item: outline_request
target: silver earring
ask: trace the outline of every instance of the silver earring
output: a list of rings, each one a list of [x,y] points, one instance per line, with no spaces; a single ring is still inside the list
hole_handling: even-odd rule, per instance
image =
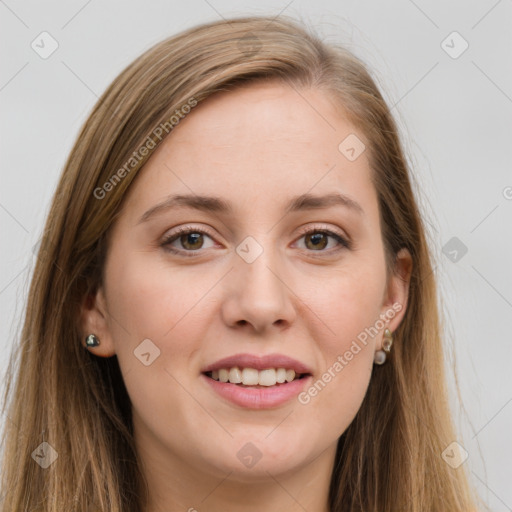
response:
[[[87,336],[85,342],[87,347],[95,347],[99,345],[100,343],[99,339],[93,334],[91,334]]]
[[[384,338],[382,344],[383,350],[379,350],[375,352],[374,359],[374,363],[380,365],[384,364],[387,358],[386,354],[390,352],[393,341],[393,337],[391,332],[387,327],[384,332]]]

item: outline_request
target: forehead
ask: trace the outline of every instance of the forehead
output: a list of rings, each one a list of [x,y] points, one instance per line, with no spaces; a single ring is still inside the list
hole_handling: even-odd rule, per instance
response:
[[[356,130],[346,119],[340,118],[341,106],[337,105],[327,93],[317,89],[300,89],[291,85],[275,81],[251,83],[230,91],[225,91],[215,94],[204,101],[186,118],[176,128],[166,142],[173,145],[195,143],[190,137],[190,129],[196,131],[194,138],[202,140],[207,137],[218,146],[230,144],[238,147],[245,145],[247,152],[256,147],[263,142],[268,150],[283,151],[291,144],[295,147],[297,143],[326,148],[330,145],[337,149],[336,141],[341,135],[340,130]]]
[[[196,106],[172,131],[159,146],[141,171],[130,192],[130,202],[139,210],[164,199],[172,194],[212,195],[224,197],[236,210],[242,207],[267,208],[282,202],[283,208],[290,205],[290,198],[309,193],[315,195],[337,193],[358,197],[357,203],[367,203],[375,199],[367,156],[364,150],[356,159],[349,159],[344,151],[345,142],[355,136],[362,146],[365,137],[347,118],[326,93],[317,89],[297,89],[289,85],[275,82],[263,83],[256,82],[233,90],[215,94]]]

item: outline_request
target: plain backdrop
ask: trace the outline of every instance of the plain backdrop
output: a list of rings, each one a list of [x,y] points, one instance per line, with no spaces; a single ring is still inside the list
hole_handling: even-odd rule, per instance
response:
[[[236,15],[281,13],[301,19],[326,39],[346,45],[368,64],[399,122],[419,201],[429,225],[446,322],[446,337],[454,342],[458,378],[466,413],[459,414],[453,385],[452,400],[461,435],[455,440],[469,453],[465,464],[475,485],[494,512],[511,511],[512,432],[512,139],[512,4],[511,0],[459,1],[450,2],[417,0],[367,1],[296,0],[248,2],[241,0],[136,1],[64,0],[46,2],[2,0],[0,4],[1,63],[0,72],[1,183],[0,188],[1,262],[0,281],[0,370],[2,377],[18,330],[34,263],[33,247],[38,241],[57,181],[79,130],[100,95],[120,71],[138,55],[162,39],[197,24]],[[59,45],[50,56],[51,45]]]

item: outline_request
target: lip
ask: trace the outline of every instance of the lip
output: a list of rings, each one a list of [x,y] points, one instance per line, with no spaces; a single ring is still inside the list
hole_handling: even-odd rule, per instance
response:
[[[307,365],[288,356],[281,354],[270,354],[262,356],[246,353],[241,353],[221,359],[205,367],[200,371],[203,373],[221,369],[229,369],[233,367],[246,368],[253,368],[260,371],[265,369],[278,368],[292,369],[298,374],[312,374],[313,372]]]
[[[201,378],[219,395],[223,398],[241,407],[252,409],[263,409],[274,408],[284,404],[298,395],[313,379],[312,375],[297,379],[291,382],[269,387],[243,387],[236,384],[219,382],[202,373]]]

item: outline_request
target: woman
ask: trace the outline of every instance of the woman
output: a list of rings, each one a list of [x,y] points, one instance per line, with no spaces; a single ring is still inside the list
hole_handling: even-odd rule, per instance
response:
[[[395,124],[388,108],[364,65],[346,50],[326,45],[290,18],[244,17],[195,27],[155,45],[125,69],[102,96],[84,126],[65,166],[48,218],[29,295],[15,376],[10,370],[3,475],[3,510],[214,511],[220,510],[424,512],[476,510],[447,406],[440,329],[430,254]]]

